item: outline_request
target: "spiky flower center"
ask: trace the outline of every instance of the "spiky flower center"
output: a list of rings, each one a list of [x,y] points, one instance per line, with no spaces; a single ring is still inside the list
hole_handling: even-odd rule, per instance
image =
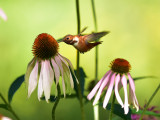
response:
[[[57,52],[58,54],[58,48],[59,46],[57,41],[50,35],[46,33],[41,33],[43,34],[39,34],[35,40],[33,45],[32,49],[34,56],[44,60],[44,59],[48,59],[56,55]]]
[[[130,63],[126,60],[121,58],[118,58],[114,60],[111,62],[111,70],[114,72],[122,74],[124,73],[128,73],[131,68],[131,67]]]

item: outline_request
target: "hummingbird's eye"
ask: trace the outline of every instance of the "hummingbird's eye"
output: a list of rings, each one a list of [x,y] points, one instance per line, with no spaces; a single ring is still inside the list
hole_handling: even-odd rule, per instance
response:
[[[69,40],[69,37],[65,38],[68,40]]]

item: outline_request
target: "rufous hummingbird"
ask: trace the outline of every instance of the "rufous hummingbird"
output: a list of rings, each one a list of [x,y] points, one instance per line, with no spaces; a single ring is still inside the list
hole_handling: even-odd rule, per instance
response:
[[[108,31],[94,33],[85,35],[81,35],[81,34],[86,28],[79,34],[77,35],[66,35],[62,40],[62,42],[65,42],[67,44],[72,45],[78,50],[82,53],[89,51],[89,50],[98,45],[102,43],[102,41],[95,41],[109,33]]]

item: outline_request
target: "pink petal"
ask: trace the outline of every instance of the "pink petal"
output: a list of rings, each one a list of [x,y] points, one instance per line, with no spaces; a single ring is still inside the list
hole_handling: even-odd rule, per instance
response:
[[[41,97],[42,97],[43,91],[43,72],[44,66],[44,62],[42,60],[41,65],[41,67],[39,80],[38,87],[38,96],[39,102]]]
[[[88,93],[87,99],[90,100],[91,100],[96,93],[98,89],[103,81],[103,80],[109,73],[110,71],[111,73],[111,70],[107,72],[102,78],[95,86],[89,94]]]
[[[55,59],[51,59],[51,62],[54,70],[56,81],[56,87],[55,92],[55,96],[57,96],[57,86],[59,82],[60,72],[59,68],[55,61],[53,60]]]
[[[46,101],[48,102],[48,100],[50,97],[51,87],[54,80],[54,73],[52,67],[51,69],[50,61],[49,60],[45,60],[44,62],[43,75],[43,87]]]
[[[122,107],[123,109],[123,106],[124,108],[123,103],[119,94],[118,87],[120,80],[120,75],[119,73],[116,77],[115,82],[115,95],[118,102]]]
[[[128,72],[129,84],[129,92],[130,90],[129,99],[129,103],[133,102],[134,107],[136,107],[137,111],[139,110],[139,106],[135,93],[135,86],[134,81],[129,73]]]
[[[72,72],[76,79],[77,83],[79,83],[79,82],[75,74],[73,65],[72,64],[70,60],[63,56],[59,54],[57,54],[67,61],[70,67]]]
[[[129,109],[128,105],[129,107],[128,103],[128,99],[127,90],[127,80],[124,74],[121,79],[121,82],[123,86],[124,90],[125,97],[124,110],[125,114],[128,114]]]
[[[31,73],[29,79],[28,92],[28,96],[29,98],[31,94],[35,89],[37,85],[38,73],[38,62],[36,62],[36,64]]]
[[[61,60],[62,60],[65,65],[64,67],[66,67],[66,69],[69,75],[70,80],[71,88],[74,88],[74,84],[72,76],[69,68],[68,65],[64,59],[59,55],[58,55]]]
[[[7,21],[7,17],[3,10],[0,8],[0,18],[1,16],[3,20]]]
[[[27,70],[25,76],[25,82],[28,89],[29,82],[29,78],[32,71],[35,65],[36,59],[34,57],[29,63],[27,67]]]
[[[110,79],[110,83],[108,87],[107,94],[106,92],[105,98],[103,104],[103,108],[106,108],[107,105],[111,95],[113,89],[114,81],[116,73],[114,73],[112,72],[111,78],[108,79]]]
[[[54,60],[55,59],[51,59],[52,65],[54,70],[56,81],[56,87],[59,82],[60,72],[60,71],[58,66]]]
[[[134,100],[133,104],[135,108],[136,106],[136,110],[138,113],[139,109],[139,106],[135,93],[134,94]]]
[[[61,61],[58,56],[55,56],[55,60],[60,69],[62,77],[62,85],[64,96],[65,97],[66,96],[65,91],[65,87],[64,78],[64,74],[62,65]]]
[[[129,82],[129,84],[134,92],[135,92],[135,86],[134,81],[131,76],[129,72],[128,74]]]
[[[103,90],[106,86],[109,80],[111,74],[111,70],[106,77],[106,79],[105,77],[101,85],[97,94],[93,103],[94,106],[98,101],[100,98],[100,96]]]

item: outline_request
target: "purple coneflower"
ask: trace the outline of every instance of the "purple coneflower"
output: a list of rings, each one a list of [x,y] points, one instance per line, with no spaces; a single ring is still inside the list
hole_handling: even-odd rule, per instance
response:
[[[7,17],[3,10],[0,8],[0,18],[1,16],[3,20],[7,21]]]
[[[109,87],[106,89],[108,89],[105,96],[103,103],[103,108],[107,108],[106,107],[108,103],[113,89],[114,84],[115,82],[115,86],[114,89],[116,98],[118,102],[122,107],[123,108],[124,106],[124,113],[127,114],[129,110],[129,103],[133,103],[134,107],[136,107],[137,111],[139,110],[138,103],[135,93],[135,87],[134,82],[129,72],[130,68],[131,70],[131,66],[130,64],[127,60],[119,58],[118,58],[111,62],[111,70],[109,70],[95,86],[92,90],[87,97],[90,101],[95,95],[97,91],[97,94],[93,103],[94,106],[98,101],[99,100],[103,90],[105,87]],[[124,105],[119,94],[119,90],[123,87],[125,96],[124,101]],[[127,80],[126,76],[128,76],[129,82],[129,101],[128,103],[127,85]]]
[[[45,98],[47,102],[50,97],[51,87],[54,81],[55,81],[56,85],[56,96],[57,94],[57,85],[59,82],[59,78],[61,74],[62,78],[62,84],[64,96],[65,98],[66,84],[69,89],[74,87],[73,79],[71,74],[71,70],[75,77],[74,70],[72,64],[69,59],[68,59],[64,57],[58,53],[58,48],[59,46],[56,40],[50,35],[46,33],[41,33],[43,34],[39,34],[35,40],[33,46],[33,50],[34,57],[28,65],[26,74],[25,75],[25,79],[28,89],[28,98],[35,89],[38,83],[38,100],[39,98],[39,101],[42,96],[42,95],[44,91]]]

